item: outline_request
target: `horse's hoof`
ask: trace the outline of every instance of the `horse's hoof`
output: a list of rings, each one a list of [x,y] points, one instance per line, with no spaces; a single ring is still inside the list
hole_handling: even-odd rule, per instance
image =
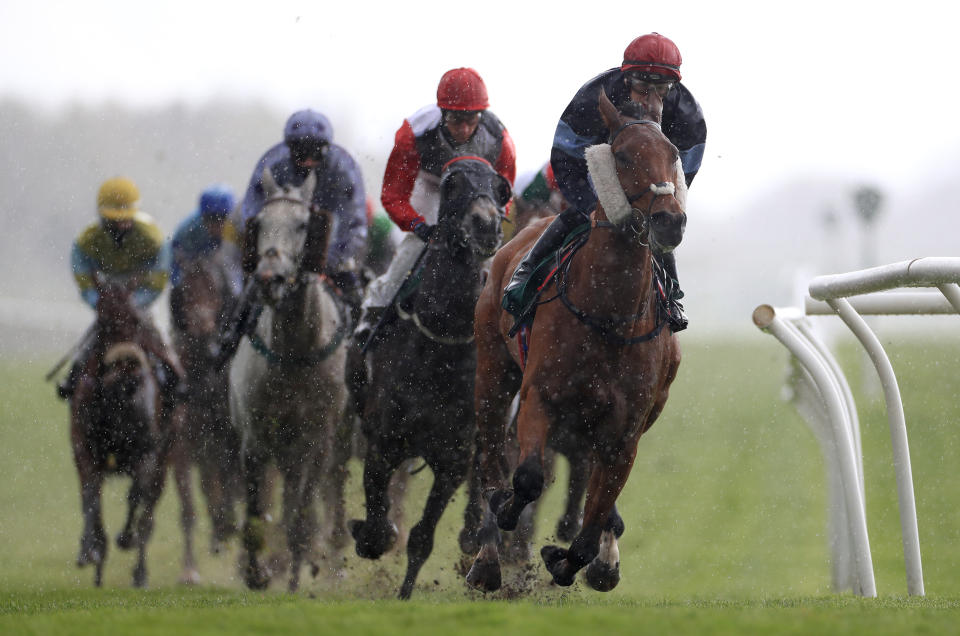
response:
[[[269,576],[266,575],[261,568],[257,567],[249,566],[246,571],[245,576],[245,583],[248,588],[252,590],[263,590],[267,588],[269,583]]]
[[[458,540],[461,551],[465,554],[472,555],[477,553],[480,549],[481,545],[477,534],[475,531],[464,528],[459,532]]]
[[[355,541],[356,552],[360,557],[375,560],[391,549],[396,543],[399,533],[395,524],[388,521],[379,533],[371,531],[372,525],[368,521],[352,520],[347,524]]]
[[[507,531],[512,531],[516,529],[524,506],[517,507],[514,492],[512,489],[501,489],[492,493],[489,498],[489,507],[495,516],[498,528]]]
[[[579,519],[571,519],[563,518],[558,522],[557,531],[557,538],[566,543],[571,543],[580,531],[581,524]]]
[[[482,592],[496,592],[503,585],[503,581],[500,575],[500,563],[498,560],[482,559],[478,556],[471,566],[467,574],[467,583],[473,588]]]
[[[566,558],[568,550],[552,544],[541,548],[541,556],[555,584],[565,587],[572,585],[575,579],[576,570],[571,571],[570,566]]]
[[[123,550],[130,550],[136,545],[136,536],[134,532],[119,532],[116,538],[117,547]]]
[[[198,572],[195,568],[185,568],[181,573],[178,582],[181,585],[192,586],[197,585],[201,582],[201,578]]]
[[[77,567],[83,567],[90,564],[100,564],[103,560],[103,551],[93,546],[82,546],[77,556],[76,563]]]
[[[140,589],[145,589],[147,586],[147,573],[145,567],[138,566],[134,568],[133,577],[133,587]]]
[[[590,587],[595,590],[602,592],[607,592],[612,590],[618,585],[620,578],[619,562],[612,566],[609,564],[598,559],[594,559],[585,570],[585,578]]]

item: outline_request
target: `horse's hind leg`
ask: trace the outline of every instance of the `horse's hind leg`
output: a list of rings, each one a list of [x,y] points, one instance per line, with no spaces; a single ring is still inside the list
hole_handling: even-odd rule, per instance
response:
[[[411,530],[407,546],[408,561],[406,574],[399,593],[399,598],[405,600],[410,599],[418,573],[432,552],[436,527],[453,494],[463,481],[469,464],[465,458],[458,466],[454,466],[446,470],[435,470],[434,481],[425,506],[422,518]]]
[[[582,514],[584,497],[590,472],[590,464],[586,452],[577,452],[567,455],[569,468],[567,497],[564,512],[558,521],[557,528],[557,538],[561,541],[569,543],[574,539],[580,530],[582,523]]]
[[[154,527],[154,513],[155,507],[161,495],[166,473],[165,463],[159,458],[151,455],[138,469],[135,479],[139,481],[141,485],[140,513],[136,521],[136,528],[134,534],[136,538],[138,551],[137,560],[133,573],[133,586],[140,588],[147,587],[146,547],[152,535]]]
[[[300,570],[311,543],[311,539],[316,526],[316,521],[312,506],[316,488],[311,476],[313,460],[309,459],[303,463],[295,462],[284,469],[283,502],[283,517],[287,543],[291,558],[288,588],[289,592],[295,592],[299,589]]]
[[[195,525],[196,516],[192,493],[190,443],[187,437],[186,424],[186,410],[183,405],[179,405],[174,411],[174,440],[170,455],[173,467],[174,479],[181,506],[180,523],[184,541],[184,548],[182,560],[182,568],[179,582],[183,584],[197,584],[200,580],[199,574],[196,569],[193,545],[193,533]]]

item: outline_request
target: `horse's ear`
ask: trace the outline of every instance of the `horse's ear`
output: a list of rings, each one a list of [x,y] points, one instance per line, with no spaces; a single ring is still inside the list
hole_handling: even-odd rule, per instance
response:
[[[508,180],[501,175],[497,174],[494,183],[494,189],[496,196],[496,206],[502,210],[510,200],[513,195],[512,187]]]
[[[463,175],[459,172],[454,171],[446,175],[441,184],[440,201],[442,202],[455,200],[461,196],[463,188]]]
[[[600,89],[598,101],[598,109],[605,124],[611,133],[618,129],[620,125],[620,117],[616,108],[610,100],[603,88]]]
[[[265,166],[261,176],[261,184],[266,198],[269,199],[279,188],[279,187],[271,171],[269,166]]]

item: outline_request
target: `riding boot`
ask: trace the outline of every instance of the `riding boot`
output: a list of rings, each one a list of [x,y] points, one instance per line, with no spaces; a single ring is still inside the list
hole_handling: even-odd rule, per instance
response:
[[[218,335],[217,352],[215,359],[215,367],[221,370],[234,355],[243,336],[253,334],[264,306],[258,301],[254,281],[250,277],[237,300],[232,314]]]
[[[684,297],[684,292],[680,289],[677,277],[675,254],[672,252],[661,254],[661,261],[666,278],[665,285],[666,289],[668,318],[671,329],[674,333],[681,331],[687,328],[688,324],[688,320],[683,312],[683,307],[679,300]]]
[[[527,283],[539,264],[552,253],[561,247],[563,241],[571,231],[584,222],[585,218],[579,213],[569,211],[557,216],[541,235],[533,246],[516,268],[510,280],[503,291],[502,307],[518,319],[523,318],[524,309],[522,294]]]
[[[385,312],[385,307],[380,307],[367,306],[362,307],[359,321],[353,333],[353,342],[361,348],[365,346],[373,331],[375,326],[379,323]]]

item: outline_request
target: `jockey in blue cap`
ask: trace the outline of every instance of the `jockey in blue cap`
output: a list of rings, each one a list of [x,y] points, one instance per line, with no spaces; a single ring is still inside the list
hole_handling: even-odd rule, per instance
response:
[[[175,287],[180,285],[182,278],[182,265],[189,260],[209,255],[219,249],[224,242],[237,244],[237,230],[229,218],[235,207],[235,200],[233,192],[227,185],[216,184],[208,187],[201,193],[198,206],[176,229],[170,242],[172,258],[171,273],[171,284]],[[239,260],[237,258],[231,281],[237,294],[242,283],[242,276]]]

